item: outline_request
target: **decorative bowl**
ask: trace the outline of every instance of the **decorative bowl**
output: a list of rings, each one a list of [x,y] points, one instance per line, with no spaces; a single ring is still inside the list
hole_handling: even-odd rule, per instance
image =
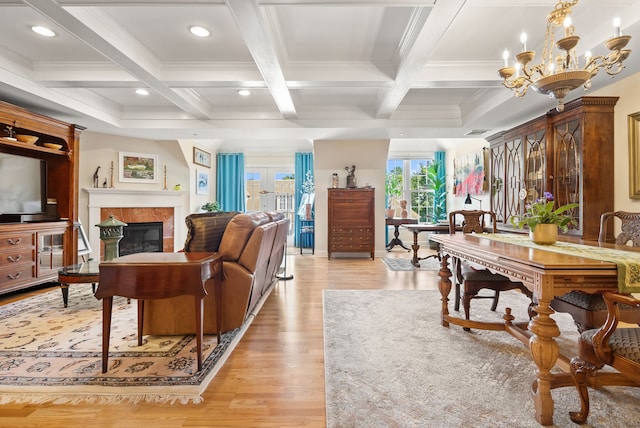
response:
[[[17,134],[16,137],[18,141],[23,143],[30,144],[34,144],[39,138],[40,137],[29,135],[27,135]]]
[[[58,150],[62,148],[62,146],[61,144],[49,143],[43,143],[43,146],[49,148],[53,149],[57,149]]]

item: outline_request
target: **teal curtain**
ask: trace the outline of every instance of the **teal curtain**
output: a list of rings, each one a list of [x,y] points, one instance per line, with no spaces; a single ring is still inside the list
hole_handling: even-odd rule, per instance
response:
[[[315,177],[313,165],[313,154],[311,153],[295,152],[295,186],[294,205],[295,209],[294,222],[294,246],[299,247],[311,248],[313,245],[314,236],[310,234],[304,234],[302,237],[300,233],[302,224],[302,219],[297,214],[302,198],[302,184],[306,177],[307,171],[310,171],[315,181]]]
[[[217,171],[216,198],[220,205],[223,211],[235,211],[244,212],[246,208],[246,196],[244,174],[244,155],[241,153],[219,153],[217,156]]]
[[[438,171],[438,177],[440,182],[445,184],[438,191],[434,196],[434,206],[439,206],[442,212],[446,214],[447,213],[446,202],[446,161],[445,156],[446,152],[442,151],[438,151],[434,153],[434,161],[440,164]]]

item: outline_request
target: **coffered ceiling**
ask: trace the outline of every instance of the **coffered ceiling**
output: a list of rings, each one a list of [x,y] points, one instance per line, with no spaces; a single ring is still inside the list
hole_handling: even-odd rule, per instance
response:
[[[99,132],[161,140],[186,139],[235,142],[257,141],[266,146],[319,139],[362,139],[379,138],[432,140],[486,136],[555,107],[555,101],[533,92],[518,100],[502,86],[496,70],[502,66],[501,52],[506,48],[515,53],[519,47],[518,35],[524,28],[529,34],[529,47],[541,52],[547,15],[555,4],[556,0],[298,0],[58,0],[0,0],[0,98]],[[574,8],[573,22],[580,37],[579,52],[605,53],[601,43],[613,34],[612,19],[621,16],[623,32],[632,36],[630,50],[640,41],[640,0],[583,0]],[[616,80],[640,71],[640,52],[636,49],[626,62],[627,69]],[[30,31],[35,24],[50,27],[57,35],[47,39]],[[210,29],[210,37],[197,38],[188,31],[193,24]],[[607,75],[596,76],[593,89],[612,82]],[[149,96],[135,95],[138,88],[149,89]],[[251,96],[238,96],[238,89],[250,89]],[[584,94],[578,89],[568,99]]]

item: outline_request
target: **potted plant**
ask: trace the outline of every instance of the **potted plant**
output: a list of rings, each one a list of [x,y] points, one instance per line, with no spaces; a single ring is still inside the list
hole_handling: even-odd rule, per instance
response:
[[[446,220],[446,177],[440,173],[442,162],[435,162],[427,167],[427,177],[428,193],[432,194],[433,198],[433,210],[431,219],[434,224]]]
[[[530,204],[526,205],[526,213],[522,216],[512,216],[509,221],[515,226],[521,229],[525,226],[529,226],[531,239],[536,243],[544,245],[550,245],[557,241],[558,227],[566,233],[570,225],[578,224],[573,216],[565,213],[579,206],[576,202],[564,205],[554,209],[554,196],[549,192],[544,192],[543,197]]]
[[[202,205],[201,209],[208,212],[221,212],[222,210],[219,203],[216,201],[212,202],[208,202],[203,205]]]

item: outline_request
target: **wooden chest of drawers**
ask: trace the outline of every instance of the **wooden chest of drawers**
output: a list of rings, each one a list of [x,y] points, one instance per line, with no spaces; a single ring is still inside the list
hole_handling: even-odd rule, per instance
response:
[[[368,253],[374,260],[375,246],[375,192],[374,188],[340,189],[330,188],[328,192],[328,257],[331,258],[331,253]]]

